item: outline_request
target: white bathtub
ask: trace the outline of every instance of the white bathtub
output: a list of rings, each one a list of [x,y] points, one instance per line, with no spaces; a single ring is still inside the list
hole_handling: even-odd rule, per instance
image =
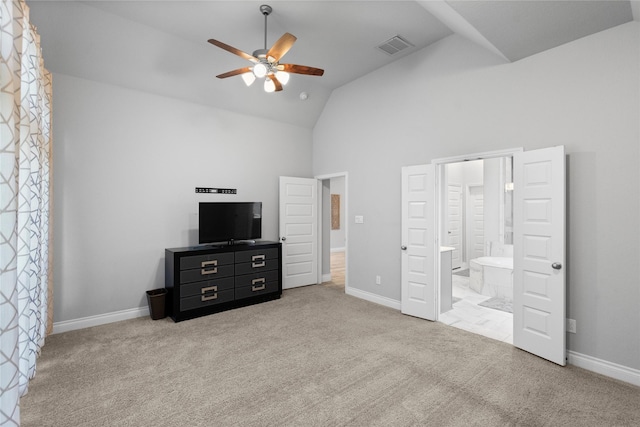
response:
[[[490,256],[492,257],[481,257],[470,260],[470,278],[469,287],[480,294],[492,297],[499,297],[511,301],[513,300],[513,258]]]

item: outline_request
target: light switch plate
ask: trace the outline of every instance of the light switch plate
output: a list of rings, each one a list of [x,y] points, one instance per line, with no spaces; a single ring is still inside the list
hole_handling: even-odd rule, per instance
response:
[[[364,222],[364,217],[361,215],[356,215],[355,218],[355,223],[358,224],[363,224]]]

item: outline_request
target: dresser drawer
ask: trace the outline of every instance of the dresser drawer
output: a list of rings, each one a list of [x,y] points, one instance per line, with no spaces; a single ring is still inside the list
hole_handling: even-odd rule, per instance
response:
[[[235,264],[235,275],[240,275],[263,271],[276,270],[279,268],[279,259],[267,259],[263,260],[245,263]]]
[[[186,284],[180,286],[180,298],[197,295],[209,295],[216,292],[235,288],[234,287],[234,277],[228,277],[215,280],[210,280],[197,282]]]
[[[185,270],[180,272],[180,284],[206,280],[211,280],[217,278],[229,277],[234,275],[234,264],[218,266],[213,268],[201,269]]]
[[[215,253],[204,255],[182,257],[180,260],[180,270],[195,269],[197,268],[205,270],[212,270],[216,267],[234,263],[234,253]]]
[[[208,292],[202,295],[196,295],[183,298],[180,298],[180,310],[183,311],[190,310],[222,303],[232,301],[234,300],[234,289],[229,289],[216,292]]]
[[[259,261],[270,259],[276,259],[278,256],[278,248],[270,248],[268,249],[262,249],[246,251],[238,252],[235,255],[235,262],[238,263],[254,262]]]
[[[235,277],[235,287],[242,287],[256,285],[260,285],[264,283],[273,282],[273,281],[277,282],[279,278],[279,274],[278,270],[269,270]]]
[[[278,281],[272,282],[241,287],[235,287],[235,299],[239,299],[253,297],[262,294],[277,292],[279,289]]]

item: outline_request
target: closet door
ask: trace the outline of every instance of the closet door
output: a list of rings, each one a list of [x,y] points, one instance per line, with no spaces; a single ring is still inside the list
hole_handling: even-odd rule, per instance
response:
[[[446,245],[455,248],[451,255],[452,259],[452,269],[460,269],[463,261],[462,257],[463,249],[462,240],[463,242],[463,212],[462,185],[457,183],[449,183],[447,192],[448,196],[447,211],[447,236]]]

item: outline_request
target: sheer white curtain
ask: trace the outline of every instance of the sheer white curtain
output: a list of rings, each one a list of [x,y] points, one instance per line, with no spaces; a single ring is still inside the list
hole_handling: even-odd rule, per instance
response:
[[[51,175],[51,74],[44,68],[38,35],[29,21],[29,10],[24,0],[2,0],[0,10],[0,287],[0,426],[20,425],[19,398],[27,392],[28,382],[35,375],[37,358],[51,323],[49,306],[51,301],[50,205]]]

